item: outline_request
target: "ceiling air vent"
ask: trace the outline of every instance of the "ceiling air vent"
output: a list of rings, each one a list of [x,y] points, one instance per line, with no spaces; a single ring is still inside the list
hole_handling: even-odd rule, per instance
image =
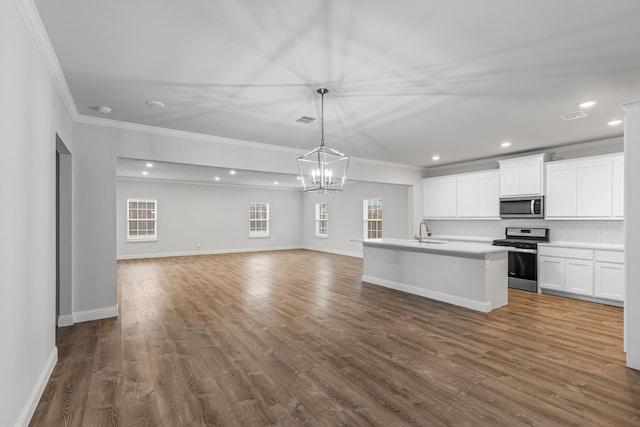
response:
[[[307,124],[312,122],[316,120],[316,118],[308,116],[303,116],[296,120],[296,122],[301,123]]]
[[[567,121],[583,118],[588,116],[587,115],[586,113],[582,111],[577,111],[575,112],[574,112],[563,114],[559,116],[562,120]]]

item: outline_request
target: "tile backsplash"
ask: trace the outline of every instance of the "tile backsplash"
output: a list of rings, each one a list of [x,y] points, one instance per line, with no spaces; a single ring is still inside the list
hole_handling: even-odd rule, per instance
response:
[[[538,219],[523,220],[519,219],[510,219],[506,220],[427,220],[430,231],[435,235],[460,236],[487,238],[504,238],[506,227],[526,227],[549,228],[550,242],[568,242],[614,244],[624,244],[624,221],[550,221]]]

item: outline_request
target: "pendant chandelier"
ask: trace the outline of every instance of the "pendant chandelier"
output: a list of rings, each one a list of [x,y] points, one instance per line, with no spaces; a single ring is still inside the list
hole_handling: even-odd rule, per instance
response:
[[[326,146],[324,142],[324,95],[329,92],[326,88],[317,89],[317,93],[321,95],[321,137],[320,146],[297,159],[298,166],[301,179],[305,192],[322,192],[324,193],[342,191],[344,184],[349,161],[349,157],[341,153]]]

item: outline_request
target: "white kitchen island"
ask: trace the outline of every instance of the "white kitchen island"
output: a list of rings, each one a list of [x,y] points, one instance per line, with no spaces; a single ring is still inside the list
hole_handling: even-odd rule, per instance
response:
[[[486,243],[478,243],[455,241],[440,243],[435,239],[430,239],[432,243],[410,240],[382,238],[362,240],[364,263],[362,281],[406,292],[484,312],[489,312],[493,309],[508,304],[507,251],[503,248]]]

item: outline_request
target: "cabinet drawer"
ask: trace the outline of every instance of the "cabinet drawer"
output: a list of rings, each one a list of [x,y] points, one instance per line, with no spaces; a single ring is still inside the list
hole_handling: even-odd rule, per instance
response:
[[[624,264],[624,252],[613,251],[595,250],[595,260],[598,261],[615,263]]]
[[[579,259],[590,260],[594,260],[594,251],[589,249],[566,248],[562,247],[558,247],[538,246],[538,253],[543,256],[553,256],[557,257]]]

